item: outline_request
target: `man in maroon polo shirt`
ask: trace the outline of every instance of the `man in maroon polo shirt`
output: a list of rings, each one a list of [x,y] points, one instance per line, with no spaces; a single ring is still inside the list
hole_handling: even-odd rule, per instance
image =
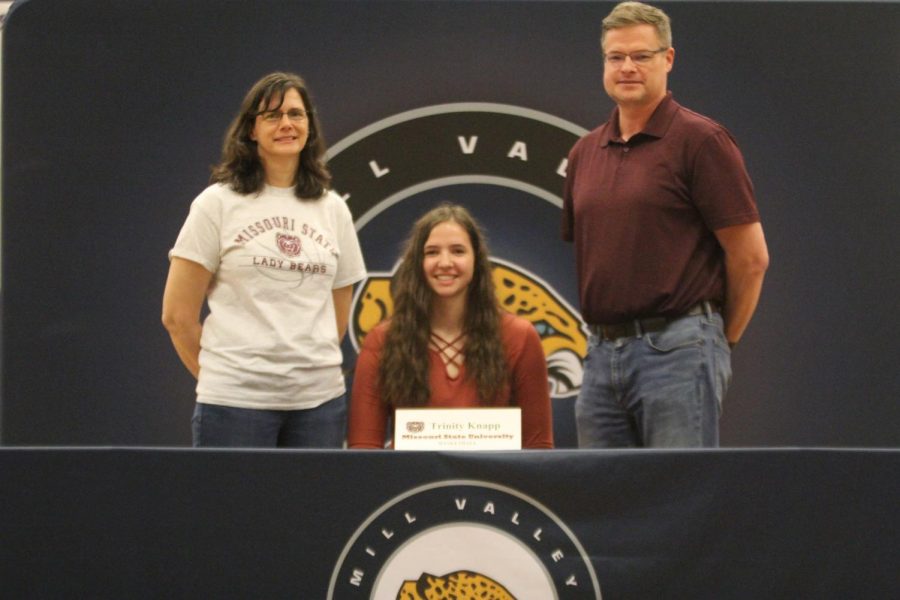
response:
[[[601,40],[604,59],[604,88],[616,104],[609,121],[579,140],[569,155],[565,187],[562,227],[563,239],[574,242],[582,313],[591,330],[584,378],[575,409],[580,447],[714,447],[718,445],[718,416],[731,376],[730,353],[743,333],[757,305],[769,258],[751,183],[735,141],[723,126],[676,103],[666,85],[675,58],[669,17],[659,9],[639,2],[622,2],[603,21]]]

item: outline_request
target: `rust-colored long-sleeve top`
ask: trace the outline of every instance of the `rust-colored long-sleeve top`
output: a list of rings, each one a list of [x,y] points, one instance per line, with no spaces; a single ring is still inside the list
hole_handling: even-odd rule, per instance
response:
[[[546,362],[537,332],[528,320],[503,312],[501,327],[509,377],[507,390],[494,406],[519,406],[522,410],[522,442],[524,448],[553,448],[552,418]],[[348,444],[350,448],[383,448],[390,409],[382,401],[378,384],[378,365],[389,323],[381,323],[366,336],[356,364],[349,418]],[[465,379],[465,364],[456,379],[449,379],[439,353],[429,349],[430,368],[429,375],[431,394],[428,407],[471,407],[480,406],[475,383]]]

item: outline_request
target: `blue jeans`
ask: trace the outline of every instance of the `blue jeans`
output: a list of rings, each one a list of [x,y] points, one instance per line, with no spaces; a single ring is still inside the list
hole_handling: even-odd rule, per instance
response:
[[[193,447],[324,448],[342,448],[346,431],[346,393],[313,409],[295,410],[267,410],[238,408],[197,402],[192,420]]]
[[[575,411],[579,448],[660,447],[718,447],[718,420],[731,377],[731,354],[723,329],[723,318],[717,313],[679,318],[671,322],[663,330],[632,337],[604,341],[589,335],[583,383],[575,404]]]

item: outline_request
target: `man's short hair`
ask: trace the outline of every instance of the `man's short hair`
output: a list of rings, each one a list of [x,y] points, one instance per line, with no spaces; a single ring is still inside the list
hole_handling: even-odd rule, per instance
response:
[[[671,22],[668,16],[660,9],[644,3],[635,1],[628,1],[617,4],[602,22],[601,40],[601,50],[605,41],[606,34],[609,30],[638,25],[650,25],[655,28],[662,47],[667,48],[672,46]]]

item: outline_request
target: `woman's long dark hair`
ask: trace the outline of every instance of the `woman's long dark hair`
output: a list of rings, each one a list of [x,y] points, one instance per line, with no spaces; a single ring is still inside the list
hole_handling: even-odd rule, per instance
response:
[[[430,397],[429,374],[429,356],[430,320],[433,292],[425,278],[423,268],[425,243],[436,225],[447,222],[457,223],[467,232],[474,252],[473,278],[468,287],[464,322],[466,379],[474,381],[482,404],[492,405],[507,384],[506,363],[500,327],[500,310],[496,298],[486,243],[480,228],[468,211],[460,205],[442,204],[421,217],[415,224],[406,244],[401,263],[392,279],[391,287],[394,303],[394,312],[389,325],[379,366],[379,385],[384,402],[390,406],[426,406]]]
[[[308,137],[300,156],[295,185],[295,196],[304,199],[319,199],[330,186],[331,176],[325,164],[326,147],[317,115],[305,83],[301,77],[290,73],[277,72],[267,75],[254,84],[244,99],[239,114],[232,122],[225,136],[221,160],[212,170],[210,183],[226,183],[239,194],[251,194],[261,192],[265,182],[265,172],[258,153],[257,144],[250,136],[257,116],[261,111],[269,108],[272,101],[277,101],[280,107],[288,90],[296,89],[301,96],[308,115]]]

